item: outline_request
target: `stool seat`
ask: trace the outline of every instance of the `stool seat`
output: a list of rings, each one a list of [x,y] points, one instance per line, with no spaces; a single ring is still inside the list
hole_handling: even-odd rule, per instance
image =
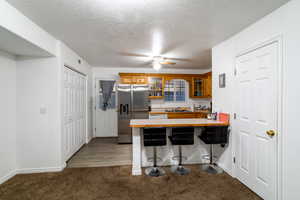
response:
[[[166,128],[144,128],[144,146],[165,146],[166,144]]]
[[[177,174],[181,175],[185,175],[190,173],[190,169],[186,168],[182,166],[182,157],[183,159],[182,152],[182,145],[193,145],[194,143],[194,128],[188,127],[181,127],[179,128],[173,128],[172,131],[171,135],[169,137],[170,140],[172,145],[178,145],[179,156],[179,162],[178,166],[173,166],[171,169],[171,171]]]
[[[228,126],[223,126],[221,127],[206,127],[204,128],[202,134],[198,137],[206,144],[226,144],[228,141]]]
[[[153,148],[153,167],[150,167],[145,170],[146,175],[154,177],[158,177],[163,175],[165,174],[164,170],[158,167],[157,166],[157,151],[156,147],[158,146],[162,146],[166,145],[166,128],[144,128],[143,130],[144,146],[152,146]]]
[[[213,153],[213,144],[218,144],[225,145],[228,141],[228,126],[224,126],[222,127],[205,127],[203,130],[201,135],[199,136],[198,136],[205,144],[209,144],[210,146],[210,151],[209,160],[210,160],[209,164],[206,164],[202,165],[202,170],[206,171],[207,173],[216,174],[222,173],[223,171],[222,169],[218,167],[216,163],[214,163],[213,158],[214,158]]]

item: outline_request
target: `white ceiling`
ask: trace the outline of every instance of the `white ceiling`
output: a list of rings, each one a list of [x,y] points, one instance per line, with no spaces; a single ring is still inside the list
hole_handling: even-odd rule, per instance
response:
[[[11,4],[47,31],[65,43],[88,61],[92,66],[121,67],[150,67],[148,58],[127,56],[131,54],[145,54],[149,55],[158,54],[168,57],[181,58],[185,60],[177,61],[177,65],[169,67],[176,68],[199,69],[211,68],[211,47],[243,29],[290,0],[46,0],[6,0]]]

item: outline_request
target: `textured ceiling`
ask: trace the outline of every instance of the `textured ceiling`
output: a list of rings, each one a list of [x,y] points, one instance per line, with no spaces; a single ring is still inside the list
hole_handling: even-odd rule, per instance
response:
[[[131,53],[133,54],[162,55],[168,57],[181,58],[173,68],[201,69],[210,68],[211,64],[211,47],[231,36],[272,11],[289,1],[287,0],[46,0],[6,0],[11,4],[47,31],[65,43],[88,61],[92,66],[121,67],[143,67],[150,66],[148,58],[127,56]]]

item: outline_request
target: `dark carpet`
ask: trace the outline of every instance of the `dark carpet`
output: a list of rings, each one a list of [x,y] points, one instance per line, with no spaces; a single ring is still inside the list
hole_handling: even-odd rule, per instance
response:
[[[0,199],[3,200],[88,200],[261,200],[259,197],[238,181],[225,173],[218,175],[211,175],[200,171],[198,166],[188,166],[192,169],[192,173],[186,176],[173,175],[169,172],[169,168],[164,168],[168,171],[166,176],[155,178],[144,176],[131,176],[131,166],[123,166],[121,167],[85,168],[66,168],[63,172],[23,175],[17,175],[5,183],[0,186]]]

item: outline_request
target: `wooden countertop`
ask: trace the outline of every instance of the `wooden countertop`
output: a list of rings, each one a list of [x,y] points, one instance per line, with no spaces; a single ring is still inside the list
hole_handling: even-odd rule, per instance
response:
[[[199,118],[193,118],[191,119],[134,119],[130,121],[130,127],[138,128],[149,127],[197,127],[216,126],[227,126],[230,124],[227,122],[215,120],[211,120]]]
[[[208,111],[201,111],[187,112],[173,112],[159,111],[150,111],[149,114],[175,114],[173,113],[180,114],[201,114],[205,113],[203,114],[207,114],[210,112]]]

